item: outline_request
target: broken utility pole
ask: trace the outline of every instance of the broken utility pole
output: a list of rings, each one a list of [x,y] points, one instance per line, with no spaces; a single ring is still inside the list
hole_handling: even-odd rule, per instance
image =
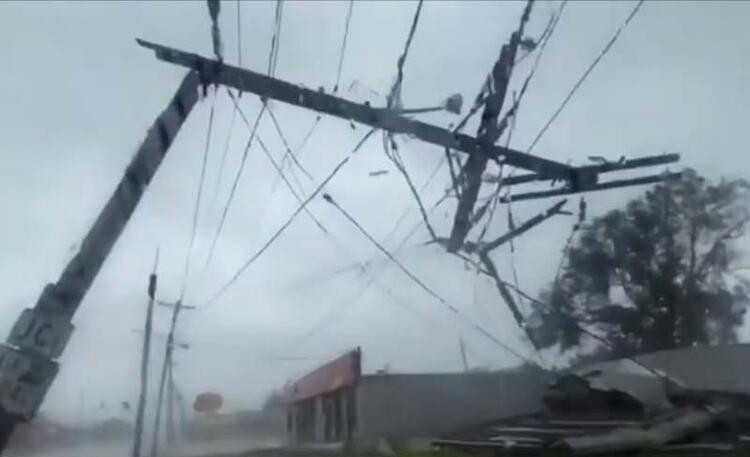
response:
[[[503,133],[505,127],[498,124],[515,61],[518,48],[533,5],[533,0],[528,0],[523,13],[518,30],[512,34],[509,43],[502,46],[500,55],[492,70],[491,78],[488,82],[488,95],[485,102],[480,125],[477,133],[479,142],[487,147],[494,145]],[[458,184],[461,188],[459,194],[460,196],[454,218],[454,225],[446,247],[449,252],[455,252],[460,249],[472,226],[471,217],[481,186],[481,177],[485,170],[490,157],[483,154],[471,154],[467,160],[462,171],[464,179]]]
[[[487,164],[491,159],[502,165],[528,170],[532,173],[509,179],[519,183],[546,180],[565,183],[563,188],[535,193],[510,196],[510,200],[544,197],[607,189],[621,186],[643,184],[676,178],[680,174],[671,174],[604,183],[598,183],[599,173],[670,163],[679,160],[678,154],[648,157],[576,167],[507,148],[495,144],[509,123],[500,117],[515,59],[533,3],[529,0],[526,5],[518,29],[501,49],[500,55],[487,82],[487,94],[481,98],[484,108],[481,124],[476,137],[428,124],[403,116],[396,110],[372,107],[369,102],[359,104],[319,91],[310,90],[278,79],[197,55],[138,39],[140,45],[155,52],[158,59],[208,74],[212,82],[255,94],[265,101],[275,100],[360,123],[395,134],[407,134],[445,149],[465,152],[469,157],[458,180],[452,172],[452,179],[458,182],[457,196],[459,200],[450,237],[442,243],[453,254],[470,244],[464,242],[472,226],[473,211]],[[494,278],[499,291],[511,310],[517,322],[522,325],[522,316],[513,298],[498,275],[487,250],[477,250],[479,257],[487,272]],[[519,235],[522,231],[492,243],[498,245]],[[559,212],[553,211],[541,218],[539,222]],[[534,226],[537,221],[523,231]]]
[[[255,94],[264,99],[279,101],[398,134],[412,135],[425,142],[468,154],[473,164],[471,170],[484,170],[481,164],[493,159],[508,166],[524,169],[533,173],[509,179],[518,183],[545,180],[565,182],[565,189],[551,191],[555,195],[601,190],[628,185],[636,185],[674,178],[678,174],[670,174],[623,182],[598,184],[599,173],[609,172],[675,162],[679,160],[678,154],[648,157],[607,163],[602,165],[575,167],[494,144],[505,125],[501,122],[497,123],[497,114],[502,106],[499,88],[507,92],[507,81],[510,76],[508,66],[519,44],[513,38],[523,39],[517,31],[511,38],[511,42],[503,46],[503,52],[493,70],[493,76],[496,92],[493,97],[487,97],[486,103],[491,100],[492,105],[485,105],[486,120],[478,138],[418,121],[401,115],[395,110],[372,107],[368,102],[360,104],[321,91],[315,91],[278,79],[194,54],[138,39],[138,44],[155,52],[156,57],[160,60],[203,72],[212,82]],[[462,181],[472,186],[467,197],[462,194],[456,216],[458,227],[454,225],[448,250],[459,249],[468,231],[464,219],[469,216],[476,200],[471,190],[481,182],[481,171],[475,179]],[[537,198],[549,196],[545,193],[529,198]]]
[[[369,103],[361,104],[352,102],[336,96],[298,86],[278,79],[202,57],[198,55],[137,39],[139,45],[155,51],[157,59],[194,69],[203,69],[209,73],[212,82],[255,94],[263,98],[280,101],[399,134],[409,134],[429,143],[461,151],[470,154],[483,154],[491,158],[501,158],[509,165],[532,171],[547,177],[564,180],[571,179],[575,172],[574,168],[564,164],[500,146],[483,144],[476,138],[405,117],[401,116],[395,111],[384,108],[373,108]]]

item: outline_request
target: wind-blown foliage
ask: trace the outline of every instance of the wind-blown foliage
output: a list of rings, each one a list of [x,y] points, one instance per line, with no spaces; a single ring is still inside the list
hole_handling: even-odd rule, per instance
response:
[[[546,305],[536,304],[537,324],[535,334],[540,345],[547,348],[558,344],[562,351],[579,346],[585,336],[584,329],[606,338],[612,347],[606,349],[610,356],[621,357],[646,352],[702,344],[722,344],[736,341],[736,329],[741,325],[750,294],[750,282],[736,268],[741,256],[734,242],[743,236],[750,217],[750,185],[746,180],[721,181],[715,184],[709,184],[692,170],[687,170],[682,180],[655,186],[641,197],[629,202],[624,209],[613,210],[580,229],[568,252],[566,262],[557,279],[540,297]]]

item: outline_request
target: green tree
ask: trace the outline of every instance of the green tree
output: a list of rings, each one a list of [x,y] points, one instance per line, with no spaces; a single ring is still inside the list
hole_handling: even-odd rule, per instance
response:
[[[743,236],[750,217],[750,184],[744,180],[723,180],[711,185],[691,170],[687,170],[681,180],[655,186],[641,197],[629,202],[624,209],[613,210],[579,229],[557,278],[541,295],[536,308],[535,340],[543,347],[559,346],[562,351],[581,346],[586,333],[603,336],[610,345],[605,349],[599,341],[595,353],[601,355],[603,350],[611,357],[623,357],[645,352],[702,344],[722,344],[736,341],[736,330],[741,325],[750,294],[750,282],[740,276],[737,267],[741,254],[736,248],[736,241]]]

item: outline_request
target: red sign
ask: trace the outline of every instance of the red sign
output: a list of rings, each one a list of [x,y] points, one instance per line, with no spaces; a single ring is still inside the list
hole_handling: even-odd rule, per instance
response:
[[[207,393],[202,393],[196,396],[193,406],[195,411],[200,412],[214,412],[218,411],[221,407],[223,403],[223,399],[220,394],[209,392],[205,392]]]
[[[359,349],[355,349],[333,360],[302,377],[285,389],[285,401],[289,403],[295,402],[325,393],[334,391],[343,387],[355,385],[361,375],[361,354]]]

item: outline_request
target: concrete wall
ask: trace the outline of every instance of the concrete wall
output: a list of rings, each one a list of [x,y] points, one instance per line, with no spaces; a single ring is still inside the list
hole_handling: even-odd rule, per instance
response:
[[[428,438],[494,419],[521,414],[536,412],[542,409],[542,397],[546,384],[551,378],[549,374],[537,370],[531,371],[507,371],[487,373],[427,374],[392,374],[363,376],[357,388],[356,396],[357,420],[355,439],[360,442],[372,441],[381,438]]]

